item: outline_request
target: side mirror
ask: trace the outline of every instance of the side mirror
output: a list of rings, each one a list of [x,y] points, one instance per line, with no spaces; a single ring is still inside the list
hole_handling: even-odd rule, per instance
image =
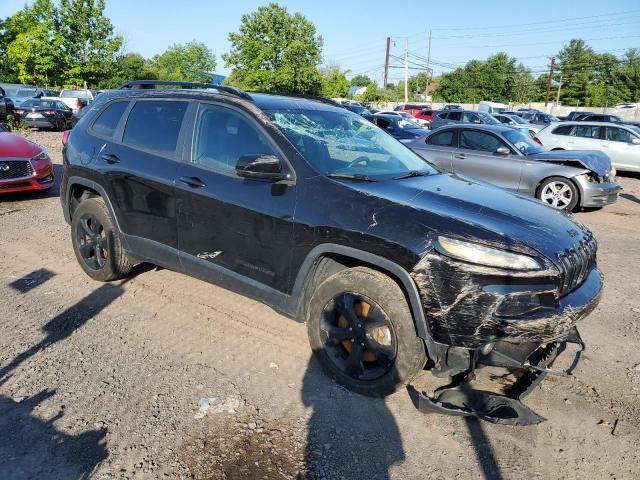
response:
[[[510,149],[504,146],[500,146],[502,147],[498,147],[496,151],[496,154],[503,155],[507,155],[511,153]]]
[[[631,143],[634,145],[640,145],[640,138],[635,137],[635,138],[632,139]]]
[[[282,180],[288,178],[288,174],[282,172],[282,165],[280,160],[274,155],[259,154],[257,155],[244,155],[240,157],[236,165],[236,174],[241,177],[247,178],[275,180]]]

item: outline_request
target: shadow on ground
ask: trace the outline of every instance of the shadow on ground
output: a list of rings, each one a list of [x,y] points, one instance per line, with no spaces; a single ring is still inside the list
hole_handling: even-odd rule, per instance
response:
[[[59,405],[57,414],[47,420],[41,418],[34,412],[42,403],[54,401],[55,389],[47,389],[27,399],[18,401],[0,394],[0,478],[13,480],[39,478],[58,480],[89,478],[94,469],[109,455],[104,440],[106,429],[88,431],[77,435],[70,435],[59,430],[54,425],[64,414],[64,405]],[[122,284],[104,284],[74,305],[57,315],[44,325],[42,329],[45,335],[42,340],[17,356],[8,364],[0,368],[0,386],[4,385],[17,368],[42,351],[67,338],[124,293]]]
[[[307,478],[314,479],[320,478],[382,480],[390,479],[392,467],[403,462],[406,455],[398,425],[383,399],[370,398],[350,392],[336,385],[322,372],[317,362],[311,360],[303,381],[302,398],[305,405],[312,407],[313,412],[308,424],[306,463]],[[502,480],[502,474],[494,451],[480,420],[467,417],[464,421],[474,452],[480,469],[471,476],[480,476],[487,480]],[[422,420],[424,414],[415,409],[416,421]],[[425,453],[429,451],[429,444],[424,444]]]
[[[348,391],[332,382],[320,369],[319,365],[312,359],[308,367],[303,381],[302,394],[303,403],[314,410],[308,424],[306,467],[308,478],[336,478],[380,480],[390,479],[390,467],[405,460],[405,454],[399,429],[392,414],[387,407],[383,399],[371,398]]]
[[[19,402],[0,394],[0,432],[3,432],[0,441],[0,478],[18,480],[39,478],[53,480],[85,479],[90,477],[96,466],[109,456],[104,440],[107,430],[89,431],[73,436],[56,429],[54,422],[64,416],[62,407],[57,415],[48,420],[39,419],[33,412],[42,403],[54,395],[56,390],[45,390]]]

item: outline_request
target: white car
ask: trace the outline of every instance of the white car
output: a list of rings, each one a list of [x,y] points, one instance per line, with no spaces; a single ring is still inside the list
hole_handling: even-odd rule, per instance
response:
[[[640,172],[640,127],[622,124],[598,122],[580,122],[566,122],[553,124],[538,132],[536,137],[548,150],[594,150],[601,151],[607,154],[616,170],[621,171],[627,171]]]
[[[410,113],[401,111],[379,111],[381,112],[376,112],[377,114],[394,115],[400,116],[406,119],[423,127],[429,126],[430,122],[426,120],[417,118],[411,115]]]

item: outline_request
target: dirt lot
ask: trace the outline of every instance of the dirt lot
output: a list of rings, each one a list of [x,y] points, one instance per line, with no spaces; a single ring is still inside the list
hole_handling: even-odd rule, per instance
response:
[[[577,217],[595,231],[600,244],[600,266],[606,276],[606,289],[600,306],[580,327],[590,349],[574,378],[548,378],[525,402],[549,420],[536,427],[496,426],[463,418],[427,415],[416,412],[404,391],[383,400],[366,399],[328,382],[312,359],[304,325],[287,320],[261,304],[191,278],[167,270],[141,267],[128,282],[97,284],[84,275],[75,260],[55,189],[50,194],[3,198],[0,207],[0,479],[145,478],[260,479],[305,478],[341,479],[486,478],[640,478],[640,410],[637,405],[640,383],[640,175],[619,178],[625,189],[619,203],[603,210],[579,213]],[[60,164],[60,134],[30,132],[26,135],[45,146]]]

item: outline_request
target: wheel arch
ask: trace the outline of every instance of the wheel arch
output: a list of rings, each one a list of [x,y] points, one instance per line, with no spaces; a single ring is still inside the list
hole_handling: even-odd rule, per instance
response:
[[[577,206],[581,206],[582,204],[584,194],[580,183],[572,178],[576,176],[575,174],[570,177],[565,174],[556,172],[555,173],[549,174],[540,180],[536,186],[534,195],[538,199],[539,192],[541,187],[545,182],[551,178],[555,177],[559,177],[564,179],[568,181],[575,186],[578,193],[578,199]]]
[[[417,287],[407,271],[395,262],[381,256],[347,246],[334,244],[321,244],[312,249],[303,262],[295,281],[292,292],[292,298],[297,298],[297,304],[295,308],[297,318],[306,318],[306,308],[316,287],[326,279],[341,270],[357,266],[366,266],[385,274],[395,281],[403,291],[407,300],[412,315],[417,336],[426,341],[428,349],[431,342],[431,338]]]
[[[117,232],[121,233],[118,221],[110,199],[105,190],[100,184],[85,178],[79,177],[72,177],[67,181],[66,197],[63,203],[65,219],[70,224],[74,212],[82,199],[88,196],[98,196],[103,199],[112,218]]]

